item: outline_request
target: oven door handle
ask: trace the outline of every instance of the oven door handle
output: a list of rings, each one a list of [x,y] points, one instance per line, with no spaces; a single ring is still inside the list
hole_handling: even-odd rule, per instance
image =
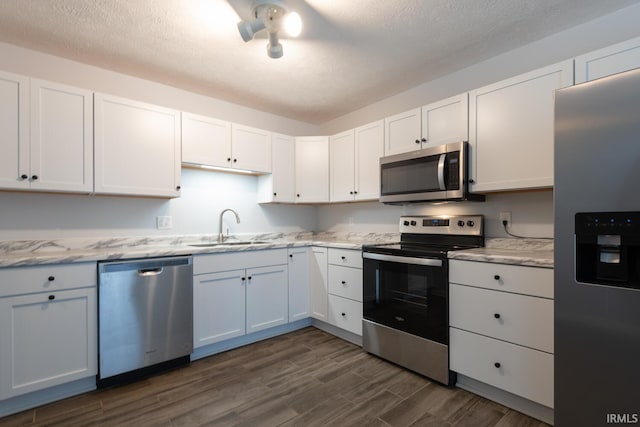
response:
[[[389,255],[374,253],[364,252],[362,256],[367,259],[400,263],[409,264],[439,267],[443,266],[443,260],[436,258],[420,258],[399,256]]]

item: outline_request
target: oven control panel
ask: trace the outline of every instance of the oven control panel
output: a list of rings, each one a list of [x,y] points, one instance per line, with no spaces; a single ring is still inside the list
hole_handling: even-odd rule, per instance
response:
[[[467,215],[449,216],[444,215],[440,216],[404,216],[400,218],[399,225],[399,233],[426,234],[472,235],[477,236],[483,235],[483,215]]]

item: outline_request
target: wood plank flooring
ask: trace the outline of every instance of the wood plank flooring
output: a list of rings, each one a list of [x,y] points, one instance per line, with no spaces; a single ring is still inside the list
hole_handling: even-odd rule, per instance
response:
[[[364,352],[361,348],[310,326],[298,331],[200,360],[181,368],[130,384],[92,392],[0,419],[0,426],[38,425],[45,426],[309,426],[449,426],[541,427],[545,424],[461,389],[444,387]]]

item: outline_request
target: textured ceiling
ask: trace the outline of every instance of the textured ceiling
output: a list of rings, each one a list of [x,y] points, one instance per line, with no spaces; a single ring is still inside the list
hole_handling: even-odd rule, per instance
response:
[[[248,14],[250,0],[0,0],[0,41],[7,42],[189,90],[310,123],[319,124],[443,75],[626,6],[640,0],[289,0],[290,8],[298,10],[303,20],[303,32],[298,39],[283,39],[284,57],[272,60],[266,56],[266,39],[260,37],[244,44],[237,30],[238,15]]]

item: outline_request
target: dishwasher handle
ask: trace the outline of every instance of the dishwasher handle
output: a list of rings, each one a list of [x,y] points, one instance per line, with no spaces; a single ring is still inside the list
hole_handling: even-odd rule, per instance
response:
[[[163,270],[163,267],[156,267],[158,268],[139,269],[138,271],[138,275],[146,277],[150,276],[154,276],[162,274]]]
[[[192,265],[192,256],[177,256],[175,257],[152,258],[102,262],[98,262],[98,270],[99,274],[120,272],[127,271],[131,271],[142,276],[148,276],[161,274],[164,268],[173,267],[179,267]]]

